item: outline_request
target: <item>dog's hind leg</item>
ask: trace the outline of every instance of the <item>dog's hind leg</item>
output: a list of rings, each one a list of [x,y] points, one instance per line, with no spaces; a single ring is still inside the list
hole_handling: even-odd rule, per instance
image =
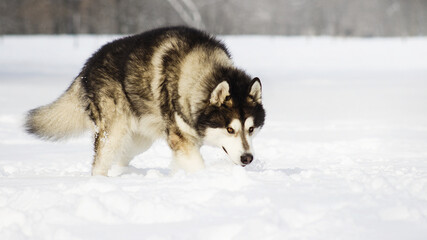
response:
[[[92,175],[100,175],[107,176],[108,172],[112,165],[115,161],[122,158],[126,151],[125,145],[131,141],[131,137],[127,129],[120,124],[116,123],[108,127],[100,126],[98,131],[95,136],[95,154],[94,158],[92,171]]]

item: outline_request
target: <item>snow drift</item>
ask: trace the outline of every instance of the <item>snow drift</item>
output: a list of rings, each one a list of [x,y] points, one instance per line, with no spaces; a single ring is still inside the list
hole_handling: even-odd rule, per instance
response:
[[[90,177],[92,148],[90,136],[61,143],[45,142],[25,134],[22,126],[25,111],[49,103],[67,88],[86,60],[94,51],[115,36],[5,36],[0,39],[0,239],[321,239],[425,239],[427,235],[427,74],[427,38],[389,39],[301,38],[265,37],[222,37],[231,50],[235,63],[263,81],[264,101],[267,112],[266,125],[254,141],[256,159],[250,166],[243,168],[230,164],[221,150],[207,147],[201,149],[208,165],[205,171],[190,175],[180,172],[171,176],[168,167],[172,155],[164,142],[158,142],[147,152],[137,157],[122,174],[120,169],[111,173],[117,177]]]

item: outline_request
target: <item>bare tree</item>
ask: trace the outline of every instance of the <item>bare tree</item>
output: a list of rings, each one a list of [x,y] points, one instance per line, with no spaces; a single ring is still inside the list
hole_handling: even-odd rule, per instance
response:
[[[200,29],[205,29],[205,24],[204,24],[200,13],[197,7],[192,0],[168,0],[168,1],[175,10],[186,24],[190,26],[193,26]]]

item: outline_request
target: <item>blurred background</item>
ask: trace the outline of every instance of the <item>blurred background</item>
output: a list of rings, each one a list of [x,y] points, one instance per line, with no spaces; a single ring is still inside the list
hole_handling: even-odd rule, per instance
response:
[[[242,34],[263,34],[268,35],[309,36],[314,35],[371,37],[386,36],[419,36],[427,34],[427,0],[267,0],[166,0],[158,1],[136,0],[0,0],[0,34],[128,34],[140,32],[157,27],[171,25],[188,25],[203,29],[215,34],[233,35]]]

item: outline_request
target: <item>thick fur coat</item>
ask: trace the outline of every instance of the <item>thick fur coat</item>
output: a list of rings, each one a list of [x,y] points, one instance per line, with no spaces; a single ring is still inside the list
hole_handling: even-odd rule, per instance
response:
[[[184,27],[158,29],[116,40],[101,47],[86,63],[77,77],[66,91],[54,103],[31,110],[27,115],[26,126],[27,131],[45,139],[56,140],[78,135],[87,130],[94,131],[94,148],[93,175],[106,175],[112,164],[127,166],[133,157],[149,148],[156,139],[165,138],[173,153],[175,166],[191,172],[204,168],[204,163],[199,151],[204,142],[221,147],[229,154],[232,161],[243,166],[250,163],[253,158],[251,138],[264,123],[265,113],[261,99],[261,84],[258,78],[252,78],[243,71],[234,66],[229,53],[224,44],[204,32]]]

